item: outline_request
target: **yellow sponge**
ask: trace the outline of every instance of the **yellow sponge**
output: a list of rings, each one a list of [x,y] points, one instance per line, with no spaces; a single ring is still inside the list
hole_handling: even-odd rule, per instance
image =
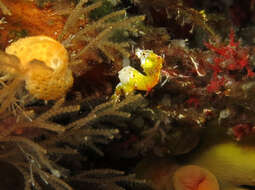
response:
[[[33,36],[20,39],[12,44],[6,48],[6,53],[11,54],[16,56],[20,59],[21,65],[21,69],[25,71],[25,76],[26,88],[30,94],[39,99],[48,100],[55,100],[60,98],[64,96],[69,88],[73,85],[73,79],[72,72],[68,66],[68,53],[62,44],[55,40],[49,37],[45,36]]]

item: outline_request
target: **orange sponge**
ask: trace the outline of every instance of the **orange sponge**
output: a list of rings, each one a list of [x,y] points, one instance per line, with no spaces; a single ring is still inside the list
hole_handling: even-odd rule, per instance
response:
[[[17,56],[20,60],[21,68],[24,72],[25,77],[26,87],[30,94],[39,99],[48,100],[55,100],[60,98],[64,96],[69,88],[73,85],[73,79],[72,72],[69,68],[68,63],[68,53],[62,44],[55,40],[49,37],[45,36],[33,36],[20,39],[12,44],[6,48],[6,53],[11,54]]]
[[[174,189],[177,190],[219,190],[219,185],[215,176],[208,170],[195,165],[188,165],[180,168],[176,171],[173,177],[173,181]]]

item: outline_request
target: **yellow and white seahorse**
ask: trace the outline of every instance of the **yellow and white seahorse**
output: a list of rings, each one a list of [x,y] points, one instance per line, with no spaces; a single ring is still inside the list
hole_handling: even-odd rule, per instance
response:
[[[120,81],[116,87],[115,92],[112,97],[113,101],[118,101],[121,95],[127,96],[128,95],[132,93],[136,90],[146,91],[148,92],[156,85],[157,85],[160,79],[160,74],[163,63],[163,58],[160,56],[156,54],[151,50],[146,50],[136,49],[135,53],[136,55],[140,60],[141,66],[145,75],[140,72],[131,66],[126,66],[121,69],[118,74],[119,78]]]

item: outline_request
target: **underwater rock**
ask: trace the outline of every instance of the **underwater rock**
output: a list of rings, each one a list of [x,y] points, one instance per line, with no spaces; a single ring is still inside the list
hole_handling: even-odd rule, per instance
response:
[[[226,129],[217,127],[210,127],[203,135],[203,142],[199,148],[190,155],[188,162],[190,164],[194,164],[206,168],[212,172],[216,177],[218,179],[222,190],[238,188],[243,185],[246,186],[255,187],[255,147],[254,136],[244,139],[240,142],[235,141],[227,135]]]
[[[148,159],[145,159],[140,162],[137,166],[135,171],[136,171],[137,178],[146,179],[147,183],[155,190],[172,190],[173,187],[171,182],[172,180],[173,175],[177,168],[180,167],[175,160],[168,159],[164,158],[152,158]]]
[[[136,172],[138,177],[148,180],[152,187],[157,190],[169,190],[167,189],[181,190],[186,188],[179,188],[180,182],[175,184],[172,180],[178,177],[184,178],[185,184],[187,183],[194,184],[188,181],[194,178],[198,178],[208,174],[208,178],[214,181],[217,179],[221,190],[242,190],[244,185],[252,188],[255,187],[255,148],[254,136],[247,137],[238,142],[229,136],[227,134],[227,128],[212,127],[208,127],[201,136],[201,142],[197,148],[188,154],[176,156],[175,158],[156,158],[143,160],[137,165]],[[210,188],[215,189],[219,189],[219,187],[213,183],[215,185],[210,185]],[[174,186],[178,186],[178,188],[173,188]],[[203,189],[209,190],[207,187]],[[194,172],[189,171],[194,169]],[[215,174],[215,177],[210,176]],[[183,169],[184,175],[182,172]]]

